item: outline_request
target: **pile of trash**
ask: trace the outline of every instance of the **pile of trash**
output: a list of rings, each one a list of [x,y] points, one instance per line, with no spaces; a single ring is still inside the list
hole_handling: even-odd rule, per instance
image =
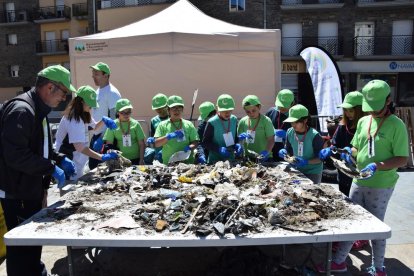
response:
[[[168,166],[158,163],[151,166],[135,166],[125,167],[108,163],[80,178],[74,190],[63,197],[64,201],[61,206],[49,210],[45,216],[58,221],[71,220],[77,224],[107,231],[123,231],[134,228],[143,230],[142,234],[149,235],[156,233],[177,234],[193,234],[204,237],[213,234],[220,236],[231,234],[240,236],[257,233],[266,233],[278,228],[309,233],[315,233],[326,229],[319,223],[324,220],[351,217],[353,212],[342,198],[341,194],[329,185],[315,185],[300,173],[285,164],[274,164],[270,167],[259,164],[232,164],[227,161],[217,163],[213,166],[180,163],[175,166]]]

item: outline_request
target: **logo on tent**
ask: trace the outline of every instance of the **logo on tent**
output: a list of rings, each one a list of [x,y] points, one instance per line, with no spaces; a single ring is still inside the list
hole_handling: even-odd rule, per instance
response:
[[[81,43],[80,44],[76,44],[75,47],[75,51],[80,52],[86,51],[85,50],[85,45]]]

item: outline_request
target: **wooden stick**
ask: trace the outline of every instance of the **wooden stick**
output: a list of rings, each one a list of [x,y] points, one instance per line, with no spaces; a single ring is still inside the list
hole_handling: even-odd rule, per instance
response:
[[[234,217],[235,215],[238,211],[242,205],[243,202],[240,202],[240,203],[236,209],[230,217],[225,224],[225,229]]]
[[[181,234],[184,234],[187,230],[188,228],[191,224],[200,208],[202,204],[200,203],[197,207],[196,209],[191,216],[189,220],[182,231],[181,230]]]

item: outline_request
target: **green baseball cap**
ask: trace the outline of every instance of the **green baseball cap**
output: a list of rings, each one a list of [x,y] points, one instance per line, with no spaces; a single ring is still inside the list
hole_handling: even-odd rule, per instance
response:
[[[199,115],[198,121],[199,120],[205,120],[211,112],[215,110],[215,107],[213,103],[208,101],[204,102],[199,106],[200,117]]]
[[[91,64],[90,68],[95,69],[95,70],[104,72],[106,74],[110,75],[110,70],[109,66],[105,63],[101,62],[96,63],[98,64],[92,65]]]
[[[133,109],[133,107],[128,99],[124,98],[119,99],[116,103],[116,107],[115,105],[116,111],[117,112],[118,112],[122,111],[126,109]]]
[[[95,108],[99,107],[98,103],[97,102],[97,95],[95,91],[91,86],[87,85],[88,86],[82,86],[77,90],[76,95],[77,97],[81,97],[91,108]]]
[[[76,90],[71,83],[71,81],[70,72],[64,67],[60,65],[54,65],[45,68],[38,73],[38,76],[40,76],[61,84],[65,87],[71,92],[76,92]]]
[[[259,99],[256,95],[249,95],[247,96],[243,99],[242,104],[243,107],[252,106],[260,105],[261,103]]]
[[[167,106],[170,108],[176,106],[183,106],[184,108],[184,102],[182,98],[182,97],[175,95],[173,95],[169,97],[167,102]]]
[[[362,89],[363,98],[362,105],[362,110],[365,112],[378,111],[382,109],[385,105],[386,99],[390,94],[390,87],[385,81],[379,80],[372,80],[366,84]]]
[[[294,100],[294,94],[291,90],[287,89],[283,89],[278,92],[275,103],[276,107],[289,108]]]
[[[289,113],[289,117],[283,121],[286,122],[295,122],[304,117],[308,116],[309,114],[308,109],[304,106],[300,104],[297,104],[290,108]]]
[[[339,106],[337,107],[340,108],[345,108],[347,109],[352,108],[359,105],[362,105],[363,97],[362,93],[358,91],[354,91],[352,92],[348,92],[350,93],[346,94],[342,104]]]
[[[167,96],[161,93],[157,93],[152,99],[152,110],[157,110],[155,109],[163,108],[167,106],[167,102],[168,100]]]
[[[235,106],[235,104],[234,100],[231,95],[225,94],[223,94],[218,97],[216,105],[219,112],[223,111],[227,111],[234,110]]]

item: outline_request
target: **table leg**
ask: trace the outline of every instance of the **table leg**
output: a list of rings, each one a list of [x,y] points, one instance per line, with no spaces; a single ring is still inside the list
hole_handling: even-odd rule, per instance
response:
[[[74,272],[73,259],[72,252],[72,248],[71,246],[67,246],[68,263],[68,268],[69,274],[70,276],[74,276],[75,275]]]
[[[331,269],[332,253],[332,242],[328,242],[327,244],[326,261],[326,275],[330,276],[331,274]]]

